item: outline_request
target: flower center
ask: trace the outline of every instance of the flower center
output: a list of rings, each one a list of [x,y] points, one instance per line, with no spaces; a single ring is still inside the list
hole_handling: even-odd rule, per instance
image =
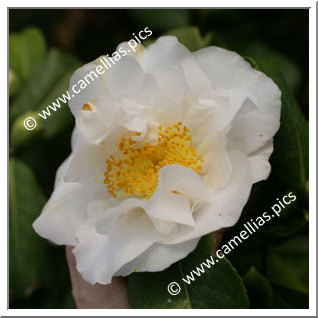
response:
[[[186,126],[180,123],[167,127],[164,131],[161,125],[158,128],[158,143],[155,145],[146,144],[140,148],[135,147],[137,142],[130,137],[128,138],[122,137],[118,146],[121,154],[117,160],[112,154],[106,161],[107,167],[105,174],[104,184],[108,186],[108,191],[113,197],[130,195],[132,194],[149,199],[155,190],[158,183],[160,168],[170,164],[176,164],[191,168],[191,169],[198,173],[202,168],[203,158],[200,158],[194,146],[192,146],[190,132]],[[133,136],[140,136],[141,132],[135,132]]]

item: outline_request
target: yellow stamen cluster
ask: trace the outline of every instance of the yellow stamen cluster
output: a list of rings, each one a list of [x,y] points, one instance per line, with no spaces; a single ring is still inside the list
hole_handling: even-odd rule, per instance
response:
[[[161,125],[158,128],[158,143],[155,145],[146,144],[139,148],[136,145],[137,142],[131,138],[122,137],[118,145],[121,154],[118,160],[112,155],[106,160],[107,168],[104,175],[105,175],[104,183],[107,185],[109,193],[114,197],[132,195],[132,194],[149,199],[155,190],[158,183],[160,168],[170,164],[176,164],[188,167],[198,173],[202,168],[203,158],[200,158],[196,150],[192,145],[189,129],[180,122],[179,123],[168,127],[164,130]],[[136,132],[133,136],[140,136],[141,132]]]

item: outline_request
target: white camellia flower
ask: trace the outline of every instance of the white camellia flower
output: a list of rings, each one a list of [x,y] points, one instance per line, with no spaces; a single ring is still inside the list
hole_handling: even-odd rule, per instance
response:
[[[73,252],[76,258],[78,270],[87,282],[109,284],[114,276],[124,276],[136,271],[161,271],[192,252],[202,236],[225,227],[233,226],[238,220],[247,201],[253,184],[268,177],[270,170],[269,157],[273,150],[273,137],[280,126],[281,92],[270,78],[253,68],[237,54],[217,47],[209,47],[192,53],[172,36],[160,38],[146,49],[142,47],[122,58],[69,103],[76,120],[76,125],[72,139],[72,153],[59,169],[57,173],[54,192],[33,226],[38,234],[56,243],[74,246]],[[78,69],[71,79],[70,88],[101,63],[97,60]]]

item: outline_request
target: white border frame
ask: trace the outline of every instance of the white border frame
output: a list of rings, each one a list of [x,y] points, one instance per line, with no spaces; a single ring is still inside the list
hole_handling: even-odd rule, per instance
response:
[[[316,1],[285,1],[279,0],[257,1],[211,1],[197,0],[193,2],[187,1],[181,2],[184,8],[266,8],[310,8],[309,13],[309,80],[309,110],[310,124],[309,128],[310,140],[309,158],[310,162],[310,190],[309,207],[310,211],[309,234],[310,241],[309,246],[309,270],[310,276],[309,309],[294,309],[290,310],[280,309],[257,310],[253,309],[194,309],[190,310],[184,309],[94,309],[7,309],[8,303],[8,292],[7,288],[8,278],[8,264],[5,260],[5,254],[8,258],[7,242],[8,238],[8,222],[7,218],[8,200],[8,192],[7,181],[4,177],[1,182],[1,220],[0,240],[2,260],[1,265],[0,314],[8,316],[101,316],[109,315],[116,316],[124,315],[139,316],[164,316],[168,314],[174,316],[205,316],[209,315],[220,316],[316,316]],[[8,8],[25,8],[36,7],[50,8],[57,7],[66,8],[79,7],[87,7],[87,2],[79,0],[59,0],[43,2],[44,1],[31,0],[27,2],[20,0],[7,1],[1,7],[1,43],[8,43]],[[132,2],[125,0],[107,1],[89,0],[90,8],[131,8]],[[150,3],[144,0],[134,0],[134,8],[142,7],[146,8],[155,7],[171,7],[175,8],[180,7],[180,1],[174,0],[163,0]],[[8,141],[8,108],[6,108],[6,116],[2,113],[0,126],[2,149],[7,149]],[[7,74],[8,57],[7,50],[1,49],[1,74]],[[8,100],[8,89],[7,84],[1,86],[2,101]],[[1,156],[2,169],[8,169],[8,154]],[[3,104],[2,111],[5,109]]]

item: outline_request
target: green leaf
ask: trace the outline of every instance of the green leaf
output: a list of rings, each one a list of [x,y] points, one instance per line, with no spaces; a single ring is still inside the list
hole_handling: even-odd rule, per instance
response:
[[[273,300],[273,295],[272,288],[270,284],[266,278],[262,275],[252,266],[249,271],[244,275],[243,280],[245,286],[249,297],[250,303],[251,308],[260,309],[270,308]]]
[[[128,284],[131,306],[134,308],[238,308],[248,308],[248,298],[242,280],[227,259],[220,259],[209,269],[205,267],[200,267],[206,271],[199,277],[193,276],[195,280],[191,284],[187,284],[182,278],[189,282],[188,278],[192,270],[195,270],[204,261],[208,258],[210,259],[210,255],[213,243],[213,235],[207,235],[201,239],[196,249],[186,258],[172,265],[164,271],[152,273],[134,273],[128,277]],[[168,293],[167,288],[171,282],[177,282],[181,288],[180,294],[173,296]],[[215,261],[218,258],[214,257]]]
[[[149,25],[151,30],[157,30],[161,31],[166,30],[170,28],[174,28],[188,25],[190,18],[188,10],[178,9],[138,9],[134,10],[130,10],[130,13],[135,20],[141,25],[145,25],[145,26]]]
[[[44,252],[44,242],[34,231],[32,227],[32,223],[39,214],[45,202],[45,199],[31,170],[22,162],[16,159],[9,159],[9,249],[10,289],[14,296],[25,296],[31,293],[38,283],[38,278],[41,271],[43,271],[42,265]]]
[[[296,234],[304,230],[308,225],[308,211],[301,208],[299,204],[296,203],[296,205],[291,207],[287,206],[282,212],[279,218],[274,221],[276,222],[270,223],[265,229],[264,227],[264,232],[271,236],[275,235],[280,237],[289,236]]]
[[[12,104],[10,110],[10,121],[12,122],[24,114],[32,110],[40,112],[62,95],[68,88],[70,78],[73,73],[80,65],[79,61],[75,58],[67,54],[61,52],[55,49],[52,49],[43,61],[37,67],[32,74],[32,75]],[[37,122],[41,122],[43,129],[43,134],[44,138],[51,138],[67,127],[73,124],[73,117],[67,105],[60,102],[61,107],[55,112],[51,109],[51,116],[45,120],[38,116],[35,118]]]
[[[304,293],[308,293],[309,289],[309,244],[307,236],[297,236],[284,242],[277,246],[274,246],[269,249],[267,255],[267,265],[266,270],[268,279],[273,283],[290,289],[296,291]]]
[[[153,273],[137,273],[131,274],[128,278],[128,287],[131,307],[139,309],[150,308],[163,308],[167,309],[176,308],[180,309],[185,308],[189,308],[188,298],[186,292],[182,289],[178,296],[172,296],[168,293],[167,288],[168,285],[171,281],[180,280],[181,276],[180,273],[180,269],[176,263],[164,271]]]
[[[190,26],[186,27],[184,27],[170,30],[164,34],[166,35],[170,35],[174,36],[178,38],[179,42],[186,46],[191,52],[196,51],[201,49],[207,46],[211,43],[213,37],[212,32],[208,32],[203,38],[201,35],[198,27]]]
[[[284,186],[286,190],[295,190],[304,188],[309,177],[309,131],[308,124],[294,97],[291,93],[279,70],[273,63],[263,60],[258,59],[254,60],[249,60],[255,68],[259,69],[273,79],[280,89],[282,93],[282,99],[281,122],[280,128],[274,139],[274,152],[271,158],[272,166],[272,174],[279,183]]]
[[[285,56],[279,52],[274,50],[271,48],[260,42],[252,42],[244,49],[244,53],[250,57],[264,60],[268,60],[275,63],[275,67],[279,69],[284,80],[287,84],[289,88],[292,92],[299,87],[300,83],[302,79],[302,75],[300,70],[297,64],[292,60]]]
[[[10,34],[9,39],[9,63],[12,68],[21,76],[23,80],[26,80],[29,76],[32,69],[37,63],[43,59],[46,52],[46,45],[44,37],[41,31],[36,28],[30,27],[19,33],[14,33]]]
[[[261,236],[256,235],[250,236],[248,240],[244,241],[244,245],[238,247],[230,253],[227,257],[240,275],[244,275],[250,268],[251,266],[255,266],[257,268],[262,268],[263,257],[262,253],[264,248],[264,243]],[[226,230],[223,236],[223,242],[227,242],[230,240],[241,231],[245,229],[244,226],[244,220],[240,219],[237,224],[233,227]],[[249,221],[251,219],[247,219],[245,222]],[[241,218],[245,216],[243,214]]]
[[[68,103],[64,103],[60,101],[60,109],[59,107],[55,113],[52,109],[50,112],[52,115],[45,120],[38,116],[39,121],[41,121],[43,128],[43,136],[47,139],[52,138],[65,129],[70,126],[73,126],[74,122],[74,118],[68,106]],[[57,83],[54,83],[54,85],[41,104],[41,107],[37,110],[39,113],[49,105],[50,105],[69,88],[69,83],[70,79],[74,72],[80,65],[77,61],[73,61],[74,63],[69,67],[61,77]]]

